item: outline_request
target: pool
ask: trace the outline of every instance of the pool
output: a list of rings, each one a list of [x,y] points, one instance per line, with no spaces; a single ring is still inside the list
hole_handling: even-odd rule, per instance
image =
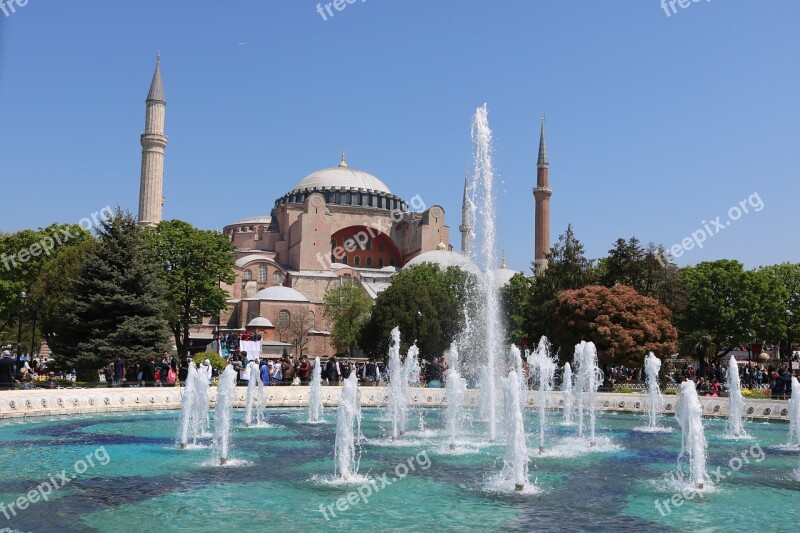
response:
[[[661,422],[675,431],[667,433],[643,433],[634,429],[645,424],[645,415],[599,413],[597,448],[590,450],[575,439],[575,426],[554,425],[546,430],[545,456],[538,456],[538,413],[525,412],[531,461],[531,479],[539,490],[518,494],[493,490],[491,480],[502,465],[504,444],[487,442],[481,422],[467,423],[456,451],[451,452],[443,435],[443,410],[411,408],[408,433],[394,443],[387,434],[391,427],[379,409],[365,409],[359,473],[373,480],[358,486],[332,482],[335,409],[325,409],[326,424],[306,424],[306,409],[267,410],[268,427],[243,427],[243,410],[234,410],[231,461],[226,467],[212,466],[208,439],[185,451],[174,446],[179,413],[116,414],[4,421],[0,423],[0,503],[0,526],[26,531],[141,531],[149,527],[161,531],[425,531],[719,531],[796,531],[800,523],[800,482],[795,471],[800,465],[800,451],[785,448],[788,423],[748,421],[749,440],[724,439],[725,419],[704,419],[709,446],[708,463],[716,487],[701,497],[684,498],[665,475],[675,469],[681,434],[671,416]],[[550,418],[559,419],[560,412],[553,410]]]

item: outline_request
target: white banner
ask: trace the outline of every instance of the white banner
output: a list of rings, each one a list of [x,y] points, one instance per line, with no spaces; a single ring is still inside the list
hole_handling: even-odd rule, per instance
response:
[[[246,352],[248,360],[258,360],[261,355],[261,341],[240,341],[240,351]]]

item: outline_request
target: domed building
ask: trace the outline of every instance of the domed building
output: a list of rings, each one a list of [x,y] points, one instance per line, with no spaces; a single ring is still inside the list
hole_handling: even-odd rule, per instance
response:
[[[334,353],[322,307],[324,296],[330,288],[355,279],[373,299],[389,285],[392,276],[416,257],[426,253],[449,253],[449,229],[445,222],[444,209],[437,205],[428,207],[419,195],[407,202],[393,193],[385,183],[370,173],[349,167],[343,153],[339,165],[312,172],[276,200],[269,216],[248,217],[225,227],[223,231],[234,244],[236,281],[227,288],[231,297],[229,312],[220,318],[219,331],[243,331],[260,318],[274,324],[274,328],[265,328],[261,337],[280,342],[293,338],[292,334],[282,335],[280,330],[299,329],[291,323],[300,313],[309,325],[305,353],[311,355],[328,355]]]

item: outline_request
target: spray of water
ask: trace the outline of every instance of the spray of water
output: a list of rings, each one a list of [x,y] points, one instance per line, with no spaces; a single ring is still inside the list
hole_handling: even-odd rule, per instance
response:
[[[217,389],[217,397],[215,411],[215,421],[214,434],[212,448],[212,455],[215,461],[220,465],[224,465],[228,462],[229,454],[231,415],[236,383],[237,373],[230,364],[227,366],[220,377]]]
[[[553,387],[553,380],[556,367],[556,363],[551,353],[551,346],[547,338],[543,336],[540,341],[536,349],[529,359],[534,378],[534,382],[538,385],[539,397],[539,450],[540,454],[544,454],[544,439],[547,421],[546,420],[546,405],[548,396]]]
[[[356,453],[356,441],[361,432],[361,411],[357,377],[354,371],[344,382],[341,398],[337,410],[337,420],[334,452],[335,456],[335,474],[340,480],[348,482],[354,480],[358,474],[359,459]]]
[[[407,412],[408,375],[406,373],[400,357],[400,330],[396,326],[391,332],[392,342],[389,351],[389,403],[388,407],[389,413],[389,417],[392,423],[392,439],[398,439],[405,429],[405,423]]]
[[[314,423],[318,423],[322,421],[323,409],[321,382],[321,371],[322,373],[320,358],[316,357],[314,361],[314,365],[310,387],[309,405],[308,422]]]
[[[466,391],[466,382],[461,376],[459,370],[459,356],[457,346],[454,341],[447,356],[449,368],[445,383],[447,404],[446,407],[446,416],[447,432],[449,436],[450,444],[450,450],[455,450],[456,446],[456,442],[461,424],[461,415],[463,398]]]
[[[497,264],[496,235],[495,221],[496,213],[494,182],[494,172],[492,162],[492,134],[488,121],[488,110],[485,104],[476,110],[472,122],[471,135],[475,146],[474,163],[474,182],[479,200],[476,204],[479,216],[475,217],[476,225],[480,230],[480,246],[473,249],[473,258],[485,274],[481,289],[483,294],[481,313],[482,317],[483,351],[487,357],[481,391],[482,401],[487,405],[490,440],[495,440],[497,435],[497,354],[502,353],[501,340],[504,336],[500,319],[500,309],[494,272]]]
[[[529,482],[529,459],[525,436],[523,413],[520,400],[521,392],[520,380],[515,370],[511,370],[504,380],[504,408],[505,414],[508,418],[509,427],[504,465],[502,475],[506,478],[512,480],[516,491],[523,491]]]
[[[575,347],[574,363],[577,369],[576,393],[578,405],[579,428],[578,435],[583,437],[584,431],[584,413],[588,412],[590,446],[595,446],[596,406],[596,394],[603,378],[603,372],[599,369],[596,348],[593,342],[582,342]]]
[[[573,379],[571,367],[569,363],[565,363],[563,372],[561,388],[563,392],[564,410],[564,424],[572,424],[573,392]]]
[[[646,379],[649,401],[648,412],[649,416],[648,423],[648,428],[653,429],[658,429],[658,415],[663,404],[663,397],[660,390],[659,381],[659,373],[662,361],[651,352],[645,357],[645,367]]]
[[[257,389],[260,376],[258,365],[251,361],[247,366],[247,370],[249,377],[246,395],[245,420],[245,426],[249,427],[252,425],[253,419],[254,408],[258,409],[255,404],[257,403]]]
[[[742,393],[737,361],[734,356],[730,356],[727,377],[727,384],[729,399],[729,414],[726,433],[729,437],[738,438],[747,436],[744,426],[743,419],[746,407],[745,401]]]
[[[791,380],[792,394],[788,405],[789,428],[789,445],[794,445],[800,447],[800,384],[795,376]]]
[[[703,406],[697,394],[694,381],[688,380],[681,384],[681,394],[676,411],[676,416],[682,431],[682,440],[680,454],[678,458],[677,473],[678,479],[684,483],[702,490],[706,484],[710,482],[706,469],[706,458],[707,444],[702,423]]]

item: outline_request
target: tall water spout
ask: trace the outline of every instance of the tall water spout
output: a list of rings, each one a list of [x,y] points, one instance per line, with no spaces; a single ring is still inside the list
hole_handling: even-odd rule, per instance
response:
[[[564,423],[568,424],[572,424],[572,408],[573,394],[572,371],[569,363],[565,363],[562,378],[562,384],[561,388],[563,392],[564,410]]]
[[[212,446],[213,450],[212,455],[218,461],[220,465],[225,465],[228,460],[230,435],[230,428],[231,414],[236,385],[237,373],[231,365],[227,365],[225,369],[220,377],[217,389],[217,397],[215,411],[215,422],[213,442]]]
[[[195,392],[197,381],[197,370],[194,363],[189,363],[185,386],[183,392],[181,416],[180,417],[180,432],[179,439],[181,448],[185,449],[188,444],[190,430],[193,430],[197,425],[194,420],[196,413],[197,396]]]
[[[335,473],[342,481],[351,481],[358,473],[359,462],[356,453],[356,439],[361,435],[361,411],[357,376],[355,372],[351,372],[350,376],[344,380],[341,398],[338,406],[335,442]]]
[[[788,415],[790,423],[789,428],[789,440],[788,444],[800,447],[800,384],[795,376],[791,378],[791,390],[792,394],[788,406]]]
[[[516,491],[523,491],[528,483],[528,466],[529,460],[526,442],[522,408],[520,399],[521,393],[520,379],[515,370],[511,370],[504,382],[505,387],[504,394],[504,408],[505,414],[508,418],[509,430],[504,465],[504,476],[512,480]]]
[[[205,360],[197,369],[196,373],[195,392],[195,415],[193,418],[193,431],[197,438],[207,433],[210,427],[209,410],[209,390],[212,373],[213,372],[209,361],[208,366]]]
[[[260,380],[260,374],[258,365],[251,361],[247,366],[249,377],[246,395],[245,420],[245,426],[252,426],[254,406],[256,402],[256,395],[258,384]]]
[[[744,427],[743,418],[746,406],[741,390],[741,385],[737,361],[733,355],[730,357],[727,375],[727,385],[729,397],[729,414],[727,428],[727,432],[728,436],[737,438],[742,437],[747,435]]]
[[[321,371],[322,373],[320,358],[316,357],[314,361],[314,365],[310,387],[308,421],[312,423],[322,422],[323,408],[321,382]]]
[[[554,373],[556,368],[556,362],[554,361],[550,351],[550,345],[547,338],[543,335],[537,348],[531,356],[531,368],[534,374],[535,381],[538,385],[539,391],[539,453],[544,454],[544,440],[546,425],[546,405],[548,394],[552,390]]]
[[[460,420],[463,398],[466,391],[466,383],[459,373],[457,344],[453,342],[447,357],[449,368],[445,383],[447,404],[446,409],[447,430],[450,438],[450,451],[455,450],[457,437],[460,424]]]
[[[500,309],[495,272],[497,260],[495,221],[496,213],[494,183],[494,173],[492,163],[492,134],[488,121],[488,110],[485,104],[476,110],[472,120],[471,135],[475,146],[474,165],[474,186],[481,205],[477,207],[475,201],[471,202],[473,210],[477,209],[479,217],[474,217],[476,227],[480,226],[480,246],[473,249],[472,257],[486,275],[480,288],[483,293],[481,313],[482,317],[483,350],[486,354],[485,378],[482,383],[481,396],[487,407],[488,412],[489,436],[492,441],[496,440],[497,430],[497,354],[502,352],[501,340],[504,336],[500,319]]]
[[[404,431],[407,412],[407,399],[406,394],[408,390],[408,376],[405,374],[403,365],[400,358],[400,330],[396,326],[391,332],[392,342],[389,352],[389,414],[392,424],[392,438],[397,439]]]
[[[257,391],[255,404],[256,408],[256,424],[261,425],[266,423],[266,419],[264,413],[264,409],[266,406],[265,386],[261,378],[261,369],[256,363],[256,367],[257,375],[256,373]]]
[[[659,381],[659,373],[662,363],[660,359],[651,352],[645,358],[644,362],[646,377],[646,381],[649,399],[649,404],[648,411],[649,415],[648,428],[653,429],[658,429],[658,415],[663,403],[663,397],[660,390]]]
[[[703,406],[697,394],[694,381],[688,380],[681,384],[681,394],[676,411],[676,416],[682,431],[681,451],[678,458],[677,475],[681,481],[688,482],[698,489],[703,489],[704,485],[708,480],[708,475],[706,471],[706,456],[707,444],[702,423]],[[684,469],[688,465],[688,474]]]
[[[575,347],[575,363],[577,367],[577,385],[576,389],[578,397],[579,435],[582,436],[584,431],[583,423],[584,411],[588,408],[589,430],[589,439],[591,448],[595,446],[596,404],[596,396],[597,390],[602,381],[602,372],[598,366],[596,347],[593,342],[582,342]]]

